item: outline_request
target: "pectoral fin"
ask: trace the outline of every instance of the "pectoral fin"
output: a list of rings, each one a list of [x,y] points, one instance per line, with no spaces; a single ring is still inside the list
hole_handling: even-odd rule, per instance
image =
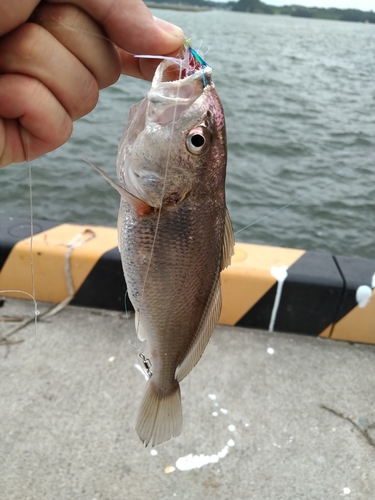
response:
[[[121,186],[114,181],[101,169],[90,161],[84,157],[84,160],[103,176],[106,181],[120,194],[122,198],[132,205],[136,210],[138,215],[145,215],[153,211],[153,208],[151,207],[144,201],[127,191]]]
[[[146,330],[144,328],[141,319],[141,317],[138,311],[136,311],[135,314],[135,327],[137,335],[139,340],[143,342],[143,341],[147,340]]]

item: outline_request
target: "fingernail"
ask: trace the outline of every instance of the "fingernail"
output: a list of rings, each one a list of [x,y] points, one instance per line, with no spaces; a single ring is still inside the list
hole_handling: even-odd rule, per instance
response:
[[[184,36],[181,28],[164,20],[154,16],[155,23],[162,29],[167,33],[179,38]]]

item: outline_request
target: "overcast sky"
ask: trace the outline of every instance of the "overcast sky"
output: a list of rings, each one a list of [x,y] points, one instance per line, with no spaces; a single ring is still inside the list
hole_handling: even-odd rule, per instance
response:
[[[306,6],[311,7],[319,7],[326,8],[333,7],[342,9],[346,9],[350,8],[359,9],[365,11],[375,10],[375,0],[296,0],[292,1],[284,0],[263,0],[263,2],[267,4],[280,6],[285,5],[290,5],[294,4]]]

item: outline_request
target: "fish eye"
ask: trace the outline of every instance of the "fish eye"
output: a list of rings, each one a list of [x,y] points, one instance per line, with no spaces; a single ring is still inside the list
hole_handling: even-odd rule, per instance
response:
[[[204,145],[205,141],[205,139],[202,135],[198,134],[194,134],[194,135],[189,136],[189,144],[194,147],[196,148],[200,148]]]
[[[207,150],[209,143],[209,133],[207,129],[203,127],[198,127],[191,130],[187,136],[186,141],[186,145],[188,150],[193,154],[198,155],[203,153]]]

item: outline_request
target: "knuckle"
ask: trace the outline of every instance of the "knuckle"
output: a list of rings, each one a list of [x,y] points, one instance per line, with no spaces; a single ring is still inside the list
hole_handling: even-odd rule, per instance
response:
[[[33,23],[26,23],[2,38],[0,45],[0,69],[6,71],[16,70],[22,60],[27,61],[32,60],[40,49],[40,40],[43,29],[39,26]]]
[[[113,84],[116,83],[120,76],[121,72],[120,62],[119,62],[118,58],[117,58],[112,65],[106,68],[105,67],[106,71],[102,72],[102,73],[98,80],[98,84],[100,89],[102,89],[108,87]]]
[[[76,103],[70,113],[73,120],[76,120],[84,116],[90,112],[96,107],[99,97],[99,88],[97,83],[95,79],[89,73],[82,83],[81,90],[80,94],[76,101]]]

